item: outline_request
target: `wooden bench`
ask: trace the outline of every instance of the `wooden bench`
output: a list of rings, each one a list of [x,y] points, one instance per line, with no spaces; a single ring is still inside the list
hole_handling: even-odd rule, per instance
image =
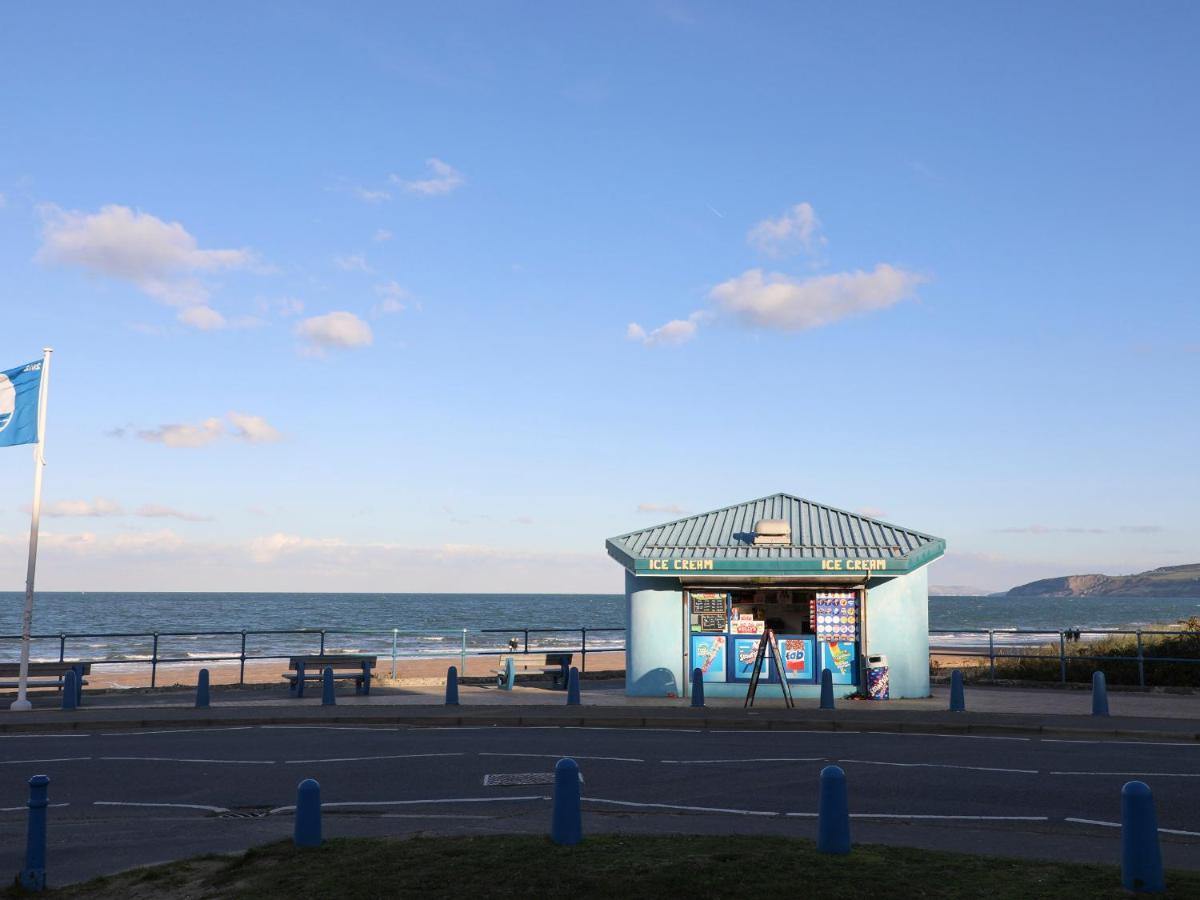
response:
[[[552,674],[554,686],[566,688],[573,653],[545,653],[543,662],[527,658],[518,660],[516,654],[501,658],[502,668],[494,670],[497,677],[497,685],[503,689],[511,690],[512,685],[508,680],[507,661],[512,660],[514,680],[517,668],[526,672],[533,671]]]
[[[376,664],[377,657],[357,654],[329,654],[331,655],[296,656],[289,659],[290,671],[282,674],[283,678],[289,681],[289,689],[292,696],[303,697],[305,684],[311,682],[322,683],[324,668],[331,668],[335,681],[354,680],[357,694],[369,695],[372,671]]]
[[[34,662],[29,662],[27,686],[27,690],[40,690],[47,689],[61,692],[66,673],[75,670],[78,676],[77,689],[77,703],[81,700],[83,686],[87,684],[86,676],[90,673],[90,663],[66,661],[60,662]],[[19,689],[19,663],[0,663],[0,689]]]

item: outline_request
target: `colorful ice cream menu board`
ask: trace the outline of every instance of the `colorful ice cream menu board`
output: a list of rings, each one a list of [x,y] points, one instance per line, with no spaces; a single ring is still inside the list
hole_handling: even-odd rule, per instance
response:
[[[858,596],[855,592],[822,592],[815,595],[816,634],[820,641],[853,641],[857,640]]]

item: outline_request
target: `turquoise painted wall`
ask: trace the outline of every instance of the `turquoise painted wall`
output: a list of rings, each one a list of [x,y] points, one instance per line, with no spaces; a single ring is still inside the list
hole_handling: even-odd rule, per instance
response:
[[[683,696],[684,678],[683,674],[684,630],[682,590],[678,579],[655,577],[638,577],[626,571],[626,694],[632,696]]]
[[[928,697],[930,693],[929,673],[928,598],[927,568],[923,567],[909,574],[879,582],[872,581],[868,584],[866,608],[866,624],[867,638],[865,652],[872,655],[882,654],[888,656],[890,695],[893,699]]]

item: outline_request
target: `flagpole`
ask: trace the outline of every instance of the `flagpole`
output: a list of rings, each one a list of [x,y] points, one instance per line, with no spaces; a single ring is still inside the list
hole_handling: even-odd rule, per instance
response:
[[[30,653],[36,561],[40,516],[42,485],[43,479],[46,411],[48,392],[50,359],[53,348],[44,348],[39,387],[37,430],[38,439],[34,447],[35,470],[25,598],[24,604],[17,699],[11,703],[10,709],[20,711],[31,709],[31,704],[27,697],[27,689]]]

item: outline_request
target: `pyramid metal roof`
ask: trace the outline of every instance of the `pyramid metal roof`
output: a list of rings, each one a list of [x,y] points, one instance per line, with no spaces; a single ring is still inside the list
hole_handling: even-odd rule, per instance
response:
[[[635,574],[681,576],[712,574],[771,575],[805,574],[885,576],[910,572],[943,555],[946,543],[940,538],[785,493],[779,493],[617,536],[606,540],[607,553]],[[754,544],[754,523],[764,519],[783,519],[791,525],[791,544]]]

